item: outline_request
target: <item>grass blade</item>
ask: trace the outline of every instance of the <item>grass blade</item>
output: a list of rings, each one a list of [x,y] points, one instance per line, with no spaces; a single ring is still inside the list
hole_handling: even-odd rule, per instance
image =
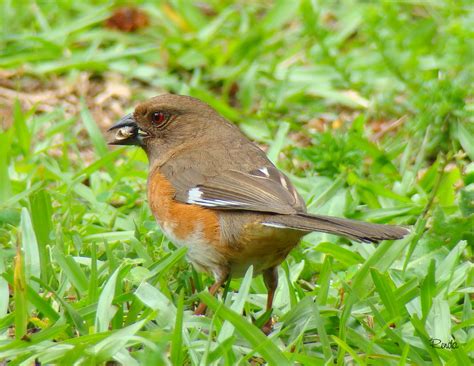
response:
[[[101,293],[98,301],[95,322],[95,328],[97,332],[102,332],[107,331],[109,324],[116,312],[116,307],[112,303],[114,296],[117,277],[121,267],[118,267],[107,281],[104,286]]]
[[[20,245],[18,243],[17,249],[17,253],[15,258],[14,277],[14,283],[15,315],[15,337],[17,340],[22,339],[23,336],[26,335],[28,319],[27,301],[26,290],[27,287],[26,278],[23,262],[23,257]]]
[[[9,305],[9,292],[8,283],[6,279],[1,276],[0,277],[0,319],[4,318],[7,314]],[[4,259],[2,254],[0,251],[0,273],[6,273],[5,268]]]
[[[394,287],[393,283],[387,273],[382,274],[375,269],[371,269],[370,272],[375,285],[375,288],[379,295],[385,307],[390,315],[390,320],[393,321],[403,315],[403,306],[400,305],[394,295]]]
[[[328,362],[333,359],[333,355],[331,350],[331,346],[329,340],[324,324],[323,317],[322,319],[318,305],[316,301],[313,305],[314,311],[314,315],[318,332],[320,338],[322,349],[323,349],[324,357],[326,360]]]
[[[102,134],[89,110],[83,100],[81,107],[81,115],[82,121],[97,153],[100,158],[104,158],[108,154],[108,150],[103,138]]]
[[[178,298],[178,304],[177,308],[175,325],[173,335],[171,342],[171,361],[173,365],[181,365],[183,358],[183,353],[182,340],[184,308],[184,293],[185,292],[181,291]]]
[[[267,153],[268,158],[275,164],[277,164],[279,155],[287,140],[286,138],[290,128],[290,124],[287,122],[281,122],[275,137]]]
[[[86,292],[88,287],[88,281],[84,273],[72,256],[68,255],[64,255],[57,247],[53,247],[53,256],[56,261],[60,266],[62,270],[70,282],[77,290],[80,295]]]
[[[39,278],[41,275],[41,269],[40,256],[37,242],[36,237],[28,210],[26,208],[22,208],[21,215],[21,222],[20,224],[22,236],[22,245],[24,253],[25,273],[27,280],[31,277],[35,277]],[[38,289],[37,284],[32,284],[32,287]]]
[[[51,264],[47,247],[50,242],[50,234],[52,231],[52,218],[53,212],[51,198],[50,194],[44,189],[42,189],[35,192],[30,196],[31,216],[35,233],[37,238],[38,244],[39,257],[41,268],[41,279],[46,282],[51,276]]]
[[[317,245],[314,249],[319,252],[321,252],[330,255],[343,264],[347,267],[353,265],[363,263],[364,259],[360,255],[360,254],[344,248],[340,245],[335,244],[328,242],[322,242]]]
[[[0,131],[0,177],[2,177],[0,180],[0,203],[6,202],[5,201],[12,196],[12,190],[10,178],[8,169],[10,157],[11,142],[13,134],[13,129],[5,131]]]
[[[330,287],[330,283],[331,273],[332,269],[333,257],[329,256],[325,256],[322,268],[320,272],[319,280],[318,282],[320,287],[318,292],[317,301],[319,305],[326,305],[328,296],[328,292]]]
[[[253,266],[250,266],[245,275],[243,279],[238,293],[233,303],[230,308],[233,311],[239,314],[241,314],[244,308],[245,302],[248,296],[253,276]],[[224,341],[228,338],[232,336],[234,332],[234,328],[231,323],[225,322],[222,327],[216,340],[220,343]]]
[[[421,293],[420,297],[422,312],[422,321],[425,322],[427,318],[433,302],[433,298],[435,297],[436,286],[435,279],[435,260],[431,260],[428,270],[427,274],[421,285]]]
[[[256,327],[245,320],[238,314],[228,308],[207,292],[203,292],[199,294],[200,299],[211,309],[215,312],[215,316],[219,317],[232,323],[238,332],[251,344],[255,351],[260,353],[267,361],[271,365],[277,365],[279,366],[290,365],[289,361],[277,346],[273,342],[270,338],[268,338]]]
[[[342,340],[336,336],[333,335],[332,338],[339,346],[342,349],[351,355],[352,359],[358,364],[360,365],[364,365],[366,364],[357,354],[349,345]]]
[[[106,361],[111,358],[114,358],[115,355],[127,345],[127,344],[145,324],[146,319],[143,320],[123,328],[110,334],[109,336],[98,343],[93,347],[98,363]],[[114,274],[118,273],[116,271]]]

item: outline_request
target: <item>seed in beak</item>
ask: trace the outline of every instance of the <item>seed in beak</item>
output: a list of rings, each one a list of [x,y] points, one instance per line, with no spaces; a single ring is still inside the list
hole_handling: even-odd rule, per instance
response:
[[[141,129],[138,129],[138,134],[144,137],[148,136],[148,133],[145,131]]]
[[[129,126],[125,126],[117,130],[115,137],[118,140],[124,140],[128,138],[134,134],[134,127]]]

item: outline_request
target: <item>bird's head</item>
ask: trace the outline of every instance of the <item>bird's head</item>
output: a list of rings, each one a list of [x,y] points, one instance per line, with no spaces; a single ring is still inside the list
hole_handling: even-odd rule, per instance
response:
[[[218,134],[217,125],[228,124],[214,109],[207,104],[195,98],[180,95],[164,94],[150,99],[139,104],[132,113],[125,116],[107,131],[115,131],[114,139],[108,143],[114,145],[135,145],[140,146],[150,155],[150,151],[161,150],[178,146],[183,143],[207,135]]]

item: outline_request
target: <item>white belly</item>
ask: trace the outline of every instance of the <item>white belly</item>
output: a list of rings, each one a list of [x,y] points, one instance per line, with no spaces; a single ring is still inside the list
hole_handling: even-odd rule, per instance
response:
[[[186,257],[198,271],[212,273],[217,279],[222,271],[222,267],[226,262],[225,258],[211,245],[204,239],[202,226],[197,222],[192,233],[185,238],[179,238],[174,235],[176,224],[164,223],[162,224],[158,222],[165,236],[174,244],[179,247],[186,247],[187,249]]]

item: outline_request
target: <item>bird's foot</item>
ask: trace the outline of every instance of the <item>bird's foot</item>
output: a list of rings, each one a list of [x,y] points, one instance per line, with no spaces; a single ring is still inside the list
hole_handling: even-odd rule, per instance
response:
[[[274,322],[272,317],[270,317],[261,328],[262,332],[266,335],[268,336],[273,330],[273,326]]]
[[[207,309],[207,305],[205,303],[201,302],[195,310],[194,313],[194,315],[200,316],[205,315],[206,309]]]

